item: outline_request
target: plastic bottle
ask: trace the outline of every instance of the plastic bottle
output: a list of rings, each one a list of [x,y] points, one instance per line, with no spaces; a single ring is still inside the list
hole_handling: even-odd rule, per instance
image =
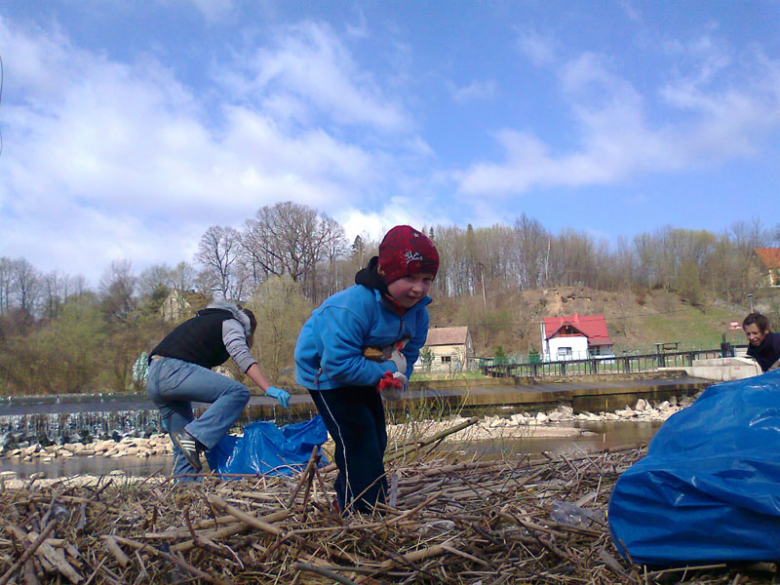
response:
[[[551,504],[550,519],[558,523],[577,526],[578,525],[588,525],[594,522],[598,522],[603,521],[595,511],[581,508],[569,502],[555,500]]]

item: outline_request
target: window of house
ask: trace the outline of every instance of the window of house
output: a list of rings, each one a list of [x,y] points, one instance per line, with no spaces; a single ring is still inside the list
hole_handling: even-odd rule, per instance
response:
[[[558,350],[558,357],[570,357],[572,354],[572,348],[570,347],[559,347]]]
[[[451,362],[452,359],[451,356],[442,356],[441,359],[442,363],[447,363]]]

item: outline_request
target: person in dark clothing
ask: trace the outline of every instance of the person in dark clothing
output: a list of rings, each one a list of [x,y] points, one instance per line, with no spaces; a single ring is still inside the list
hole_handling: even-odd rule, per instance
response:
[[[780,367],[780,333],[775,333],[769,330],[769,320],[763,315],[759,313],[751,313],[743,320],[743,329],[747,337],[749,344],[747,354],[757,361],[763,372]]]
[[[290,395],[284,390],[273,387],[262,373],[250,352],[256,321],[253,312],[223,300],[212,304],[175,328],[152,350],[149,360],[150,365],[146,382],[147,392],[161,412],[163,425],[168,432],[174,445],[174,475],[181,481],[192,481],[192,475],[201,470],[200,453],[216,445],[235,422],[250,399],[248,388],[236,381],[211,370],[231,358],[250,379],[284,407],[288,407]],[[198,419],[194,419],[192,401],[211,404]]]
[[[328,298],[303,326],[295,348],[296,380],[309,391],[335,444],[335,461],[339,471],[335,484],[339,510],[345,514],[353,511],[366,512],[385,502],[387,487],[383,459],[387,443],[383,400],[395,385],[404,388],[427,337],[429,319],[426,306],[432,301],[427,295],[439,265],[438,252],[429,238],[409,226],[396,226],[388,232],[379,247],[379,256],[371,259],[367,267],[357,273],[354,285]]]

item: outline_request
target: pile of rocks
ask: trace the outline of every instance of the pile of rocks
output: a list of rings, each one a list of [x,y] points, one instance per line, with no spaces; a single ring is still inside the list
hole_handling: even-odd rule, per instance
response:
[[[156,434],[148,438],[128,437],[115,441],[110,439],[97,441],[89,444],[77,443],[68,443],[61,445],[53,445],[46,447],[36,444],[23,448],[12,449],[3,455],[8,458],[12,458],[27,462],[35,460],[45,463],[57,458],[67,458],[77,456],[99,456],[115,458],[130,456],[140,457],[144,458],[155,455],[165,455],[172,452],[172,444],[167,434]]]
[[[629,420],[634,421],[664,421],[677,412],[691,405],[694,401],[695,397],[684,397],[680,399],[673,397],[669,400],[658,403],[650,402],[644,399],[638,399],[634,407],[628,406],[624,409],[613,412],[602,412],[597,414],[588,412],[575,414],[570,406],[562,405],[550,412],[531,415],[523,413],[512,415],[511,420],[519,424],[540,425],[558,422],[585,421],[592,421],[596,422]]]
[[[477,423],[453,435],[454,439],[461,441],[491,440],[501,438],[549,438],[572,437],[594,433],[574,425],[571,423],[628,421],[635,422],[661,422],[694,402],[694,396],[679,399],[675,398],[658,403],[652,403],[644,399],[639,399],[634,406],[612,412],[602,412],[597,414],[589,412],[575,413],[571,406],[561,405],[550,411],[535,413],[516,413],[509,416],[486,416]],[[460,424],[468,419],[461,417],[455,417],[442,421],[419,421],[388,426],[388,433],[392,438],[401,442],[412,437],[428,437]]]

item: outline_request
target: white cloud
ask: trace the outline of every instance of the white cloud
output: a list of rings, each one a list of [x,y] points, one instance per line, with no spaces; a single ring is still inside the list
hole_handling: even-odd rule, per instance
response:
[[[634,4],[634,3],[628,0],[624,0],[618,3],[618,4],[623,10],[627,17],[632,21],[636,23],[642,23],[642,18],[641,14],[638,9]]]
[[[703,59],[699,67],[685,77],[679,77],[660,88],[657,95],[644,96],[626,79],[612,71],[612,64],[600,56],[586,53],[566,63],[560,70],[561,86],[570,106],[580,138],[580,147],[566,153],[553,152],[546,143],[531,133],[507,128],[498,131],[493,135],[504,150],[504,162],[480,162],[457,174],[461,193],[504,196],[537,187],[614,184],[639,173],[672,172],[693,167],[703,167],[728,158],[751,155],[757,151],[761,138],[772,128],[780,127],[780,77],[777,70],[755,62],[747,64],[756,70],[755,77],[739,84],[721,79],[716,74],[732,62],[722,57],[712,60]],[[652,124],[648,117],[648,100],[662,99],[659,105],[671,109],[662,124]],[[691,53],[700,54],[705,43],[691,47]],[[733,63],[737,67],[745,67],[743,63]],[[767,76],[775,80],[767,84]]]
[[[368,37],[369,33],[369,29],[363,7],[356,6],[353,8],[356,18],[357,23],[347,23],[345,26],[345,32],[347,37],[354,39],[364,39]]]
[[[538,67],[547,66],[555,62],[555,41],[550,37],[544,36],[532,30],[518,30],[516,43],[519,50],[530,60],[532,64]]]
[[[213,112],[213,95],[206,98],[178,80],[174,73],[151,59],[124,64],[73,46],[61,32],[21,27],[0,19],[0,38],[6,39],[6,90],[2,107],[5,147],[0,163],[0,255],[26,258],[40,270],[84,274],[94,282],[111,260],[131,258],[137,271],[153,263],[191,261],[198,240],[210,225],[231,225],[238,228],[261,207],[289,199],[329,213],[354,205],[368,206],[391,164],[398,175],[394,180],[403,181],[403,168],[377,146],[367,147],[347,138],[341,127],[310,123],[305,128],[291,127],[279,113],[286,96],[294,95],[287,117],[298,118],[295,107],[313,117],[312,107],[327,108],[337,122],[354,114],[360,123],[385,132],[409,125],[405,114],[357,69],[347,51],[330,32],[310,25],[294,31],[293,37],[279,40],[279,50],[262,52],[257,66],[264,83],[252,77],[244,85],[267,92],[259,105],[230,95],[217,99],[218,111]],[[429,148],[425,141],[411,134],[402,134],[392,147],[418,156]],[[240,82],[244,73],[235,70],[231,78]],[[308,66],[320,72],[306,80]]]
[[[223,18],[233,10],[233,4],[232,0],[190,0],[197,10],[201,12],[208,21],[217,21]]]
[[[426,206],[418,200],[405,197],[394,197],[388,201],[386,205],[376,211],[362,211],[355,208],[344,209],[333,217],[344,227],[348,240],[353,241],[356,236],[367,237],[379,242],[387,231],[397,225],[410,225],[418,230],[426,226],[434,226],[437,222],[447,224],[451,222],[442,214],[430,214]]]
[[[495,95],[496,89],[496,84],[494,80],[480,81],[474,80],[468,85],[463,87],[455,88],[452,93],[454,102],[463,103],[469,101],[490,99]]]
[[[233,12],[234,6],[233,0],[156,0],[165,7],[177,6],[181,6],[185,11],[193,8],[199,12],[207,22],[214,23],[224,21]]]
[[[339,125],[352,126],[363,126],[384,132],[406,132],[412,127],[411,121],[402,106],[385,97],[375,79],[369,74],[359,69],[347,48],[328,26],[311,23],[286,28],[277,36],[274,47],[261,49],[245,63],[249,77],[236,84],[236,77],[222,76],[229,89],[245,94],[248,99],[262,103],[270,99],[278,103],[285,99],[297,100],[297,108],[304,103],[318,114],[326,116]]]

